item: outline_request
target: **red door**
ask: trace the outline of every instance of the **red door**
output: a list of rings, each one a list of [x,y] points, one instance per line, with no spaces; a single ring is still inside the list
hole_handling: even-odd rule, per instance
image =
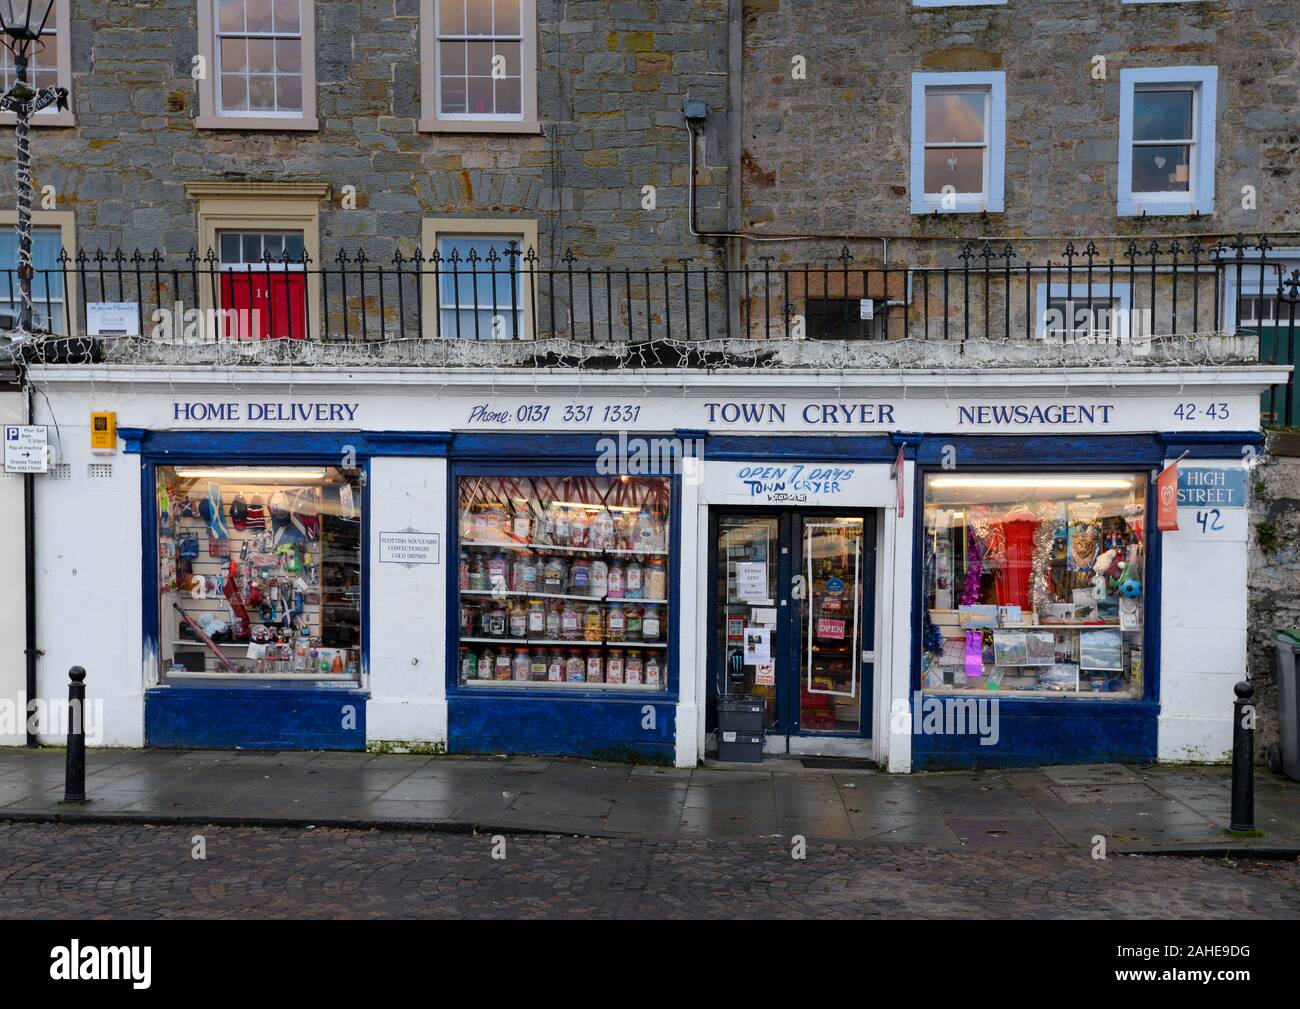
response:
[[[225,313],[222,324],[224,338],[231,339],[306,339],[306,277],[303,271],[270,270],[253,268],[247,271],[223,271],[221,275],[221,306]]]

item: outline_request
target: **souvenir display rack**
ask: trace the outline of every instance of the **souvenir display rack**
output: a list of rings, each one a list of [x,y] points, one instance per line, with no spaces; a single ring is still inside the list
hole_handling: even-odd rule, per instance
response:
[[[203,468],[204,477],[189,477],[187,467],[160,467],[158,476],[161,669],[163,682],[210,681],[281,681],[344,685],[358,681],[360,662],[360,517],[356,507],[359,490],[337,470],[325,469],[321,482],[277,481],[261,473],[247,481],[248,470],[232,467],[229,479],[217,468]]]
[[[927,477],[925,515],[925,615],[922,685],[929,692],[968,694],[997,690],[1117,699],[1143,697],[1143,615],[1147,480],[1142,475],[1085,473],[1010,477],[990,474],[947,479],[962,490],[946,490],[942,478]]]

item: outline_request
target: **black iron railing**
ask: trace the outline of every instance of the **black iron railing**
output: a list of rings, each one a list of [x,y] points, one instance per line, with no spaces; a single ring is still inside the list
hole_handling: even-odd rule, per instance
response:
[[[63,253],[56,266],[35,271],[35,313],[52,334],[83,338],[112,337],[97,303],[118,303],[142,341],[185,344],[259,340],[300,340],[351,344],[422,340],[571,341],[590,344],[624,344],[820,340],[1134,344],[1229,333],[1259,335],[1262,359],[1292,365],[1297,355],[1295,318],[1300,297],[1300,255],[1283,255],[1266,237],[1230,241],[1180,240],[1124,244],[1068,243],[1056,257],[1020,258],[1010,242],[977,242],[919,261],[888,266],[855,264],[848,250],[829,262],[793,266],[766,256],[730,269],[687,262],[651,267],[584,264],[570,253],[548,266],[531,249],[449,256],[395,253],[381,261],[362,252],[339,251],[328,264],[315,264],[307,254],[233,266],[223,265],[212,251],[171,262],[158,252]],[[17,271],[0,272],[0,329],[7,302],[16,318]],[[1297,400],[1288,384],[1271,411],[1279,422],[1296,423]]]

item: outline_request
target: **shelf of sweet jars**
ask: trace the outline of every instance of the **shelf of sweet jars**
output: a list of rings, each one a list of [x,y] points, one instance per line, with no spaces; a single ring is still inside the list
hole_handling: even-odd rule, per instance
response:
[[[572,546],[553,544],[520,542],[511,540],[497,541],[461,540],[460,546],[470,548],[517,551],[545,554],[555,553],[566,554],[587,554],[617,556],[645,556],[668,557],[669,551],[656,548],[632,548]]]
[[[528,688],[535,689],[539,687],[573,690],[582,689],[595,689],[613,691],[621,690],[634,691],[661,690],[661,685],[635,682],[629,683],[618,683],[597,681],[589,682],[584,680],[570,681],[549,679],[545,680],[485,679],[465,680],[463,685],[473,688]]]
[[[473,589],[464,588],[459,590],[461,595],[472,596],[483,596],[496,598],[507,597],[570,600],[603,603],[622,603],[660,605],[668,605],[668,598],[655,598],[598,596],[577,594],[551,593],[539,591],[522,590]]]
[[[595,647],[630,649],[665,649],[669,646],[665,642],[649,641],[562,639],[540,638],[486,637],[468,637],[462,636],[458,639],[461,644],[492,644],[513,647],[538,646],[548,648]]]

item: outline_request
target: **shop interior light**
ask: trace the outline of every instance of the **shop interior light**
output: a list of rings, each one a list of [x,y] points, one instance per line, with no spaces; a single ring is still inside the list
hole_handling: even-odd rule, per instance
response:
[[[1012,488],[1078,490],[1130,490],[1133,486],[1132,477],[1087,477],[1065,476],[991,476],[969,475],[970,476],[935,477],[930,483],[931,488],[967,489]]]
[[[638,512],[642,510],[640,506],[627,506],[598,504],[579,502],[556,501],[552,503],[559,507],[581,509],[596,512],[604,510],[626,512]]]
[[[324,478],[328,471],[327,467],[289,468],[205,468],[177,467],[175,471],[177,477],[184,479],[202,479],[282,482],[296,480],[319,480]]]

